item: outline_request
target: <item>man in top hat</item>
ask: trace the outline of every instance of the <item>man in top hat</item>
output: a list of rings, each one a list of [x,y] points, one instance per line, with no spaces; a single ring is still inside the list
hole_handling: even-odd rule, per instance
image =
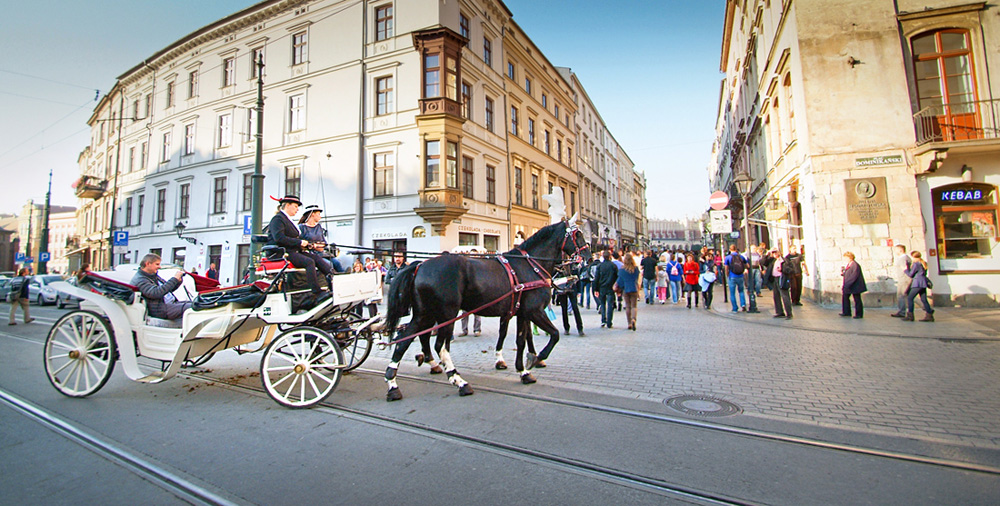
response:
[[[305,269],[308,286],[316,298],[315,302],[318,303],[330,297],[331,293],[322,291],[317,279],[317,270],[315,260],[302,252],[310,243],[300,237],[300,231],[293,219],[302,203],[297,196],[287,195],[279,200],[278,211],[270,221],[268,227],[268,239],[267,244],[285,248],[288,260],[297,268]]]

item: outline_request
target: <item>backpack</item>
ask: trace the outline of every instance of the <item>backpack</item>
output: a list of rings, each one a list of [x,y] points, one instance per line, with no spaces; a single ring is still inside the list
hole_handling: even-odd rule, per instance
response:
[[[590,267],[589,269],[590,279],[592,280],[596,280],[599,263],[595,261]]]
[[[672,266],[670,271],[670,275],[673,276],[677,276],[681,273],[679,271],[678,266],[675,261]]]
[[[746,269],[745,262],[741,254],[735,253],[730,256],[730,273],[737,275],[743,275]]]

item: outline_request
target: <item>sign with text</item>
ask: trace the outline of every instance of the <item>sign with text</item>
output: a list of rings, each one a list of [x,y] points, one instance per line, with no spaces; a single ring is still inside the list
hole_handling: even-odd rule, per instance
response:
[[[128,246],[129,240],[129,231],[113,231],[113,246]]]
[[[243,236],[250,236],[252,233],[252,215],[243,215]]]
[[[863,224],[890,223],[890,209],[887,194],[885,177],[848,179],[844,181],[846,206],[849,224]]]
[[[903,163],[903,155],[891,155],[887,156],[882,156],[862,158],[855,158],[855,167],[869,167],[876,166],[897,165]]]
[[[711,234],[728,234],[732,233],[732,225],[731,212],[728,210],[717,210],[713,211],[710,211],[710,216]]]

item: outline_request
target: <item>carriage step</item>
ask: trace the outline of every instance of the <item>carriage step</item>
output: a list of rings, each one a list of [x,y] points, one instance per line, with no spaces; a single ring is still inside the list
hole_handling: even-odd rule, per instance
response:
[[[162,372],[156,372],[136,380],[139,382],[151,384],[155,384],[164,381],[169,378]]]

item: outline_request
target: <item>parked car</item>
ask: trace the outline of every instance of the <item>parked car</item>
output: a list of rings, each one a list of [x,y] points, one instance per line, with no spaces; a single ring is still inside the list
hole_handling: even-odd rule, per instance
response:
[[[0,279],[0,301],[9,302],[8,298],[11,286],[12,278],[7,278],[5,279]]]
[[[69,295],[59,292],[57,292],[55,301],[58,308],[62,309],[69,305],[75,305],[78,309],[81,299],[75,296]],[[74,287],[79,286],[76,277],[71,277],[65,281]]]
[[[57,292],[49,285],[54,282],[63,280],[62,275],[37,275],[33,277],[29,283],[29,300],[37,303],[41,305],[51,304],[56,302]]]

